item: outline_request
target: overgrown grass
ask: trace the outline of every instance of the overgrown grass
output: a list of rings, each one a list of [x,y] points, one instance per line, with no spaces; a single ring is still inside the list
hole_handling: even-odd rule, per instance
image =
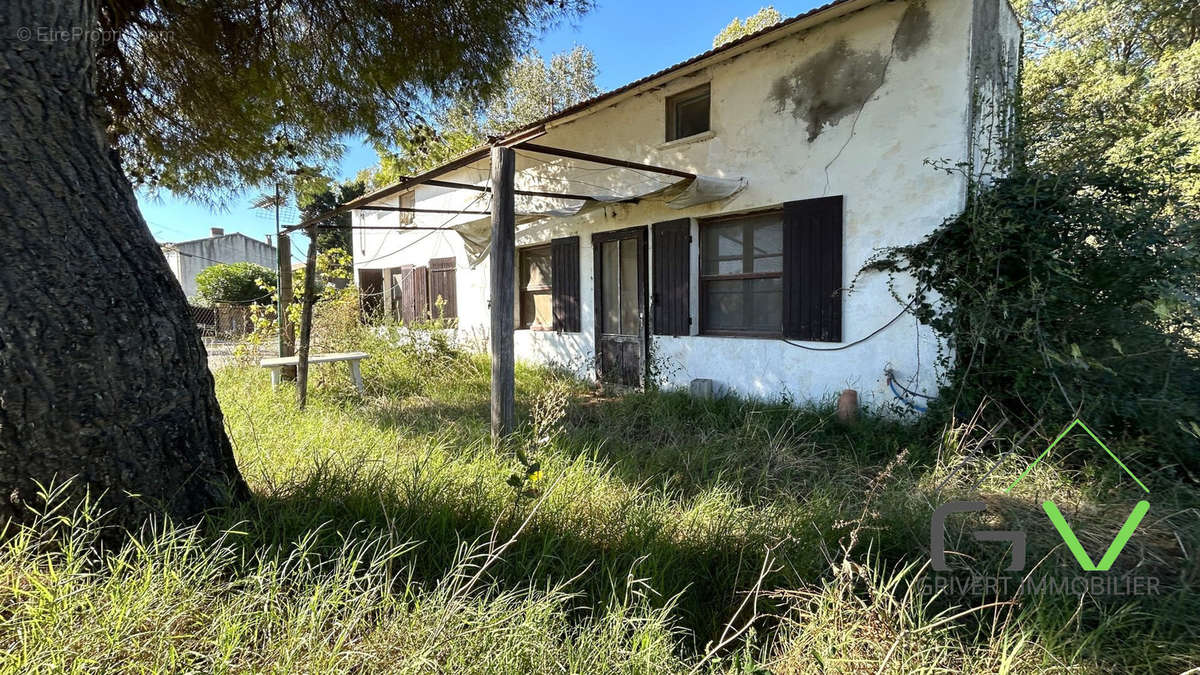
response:
[[[1120,563],[1163,577],[1162,594],[1149,598],[924,595],[930,511],[945,499],[962,497],[990,467],[980,461],[988,452],[969,427],[943,435],[871,416],[846,429],[823,407],[800,408],[728,398],[701,402],[677,393],[646,392],[605,398],[553,370],[518,367],[518,413],[526,426],[506,448],[492,448],[487,429],[488,362],[424,333],[403,333],[398,344],[358,334],[349,345],[372,353],[362,369],[370,391],[360,398],[338,366],[316,366],[309,410],[297,412],[290,387],[272,391],[261,368],[231,365],[215,377],[240,465],[257,498],[194,529],[161,523],[131,537],[129,545],[106,554],[93,545],[104,523],[89,509],[60,504],[36,526],[9,533],[0,555],[0,645],[5,670],[138,671],[164,670],[320,672],[332,670],[522,672],[834,671],[1178,671],[1200,663],[1200,601],[1195,591],[1196,494],[1186,487],[1154,485],[1156,518],[1130,544]],[[1094,524],[1100,540],[1116,531],[1104,506],[1125,495],[1120,481],[1103,472],[1086,480],[1047,461],[1007,496],[1001,491],[1025,466],[1013,457],[984,480],[984,497],[1004,522],[1030,529],[1030,562],[1044,558],[1042,570],[1070,562],[1037,512],[1045,494]],[[948,540],[981,570],[994,569],[1005,554],[963,535],[983,521],[964,521]],[[528,474],[517,454],[539,464],[537,478],[509,486],[509,476]]]

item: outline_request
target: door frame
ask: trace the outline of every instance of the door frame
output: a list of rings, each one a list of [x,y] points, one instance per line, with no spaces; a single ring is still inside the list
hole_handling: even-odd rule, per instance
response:
[[[384,270],[369,268],[356,268],[357,275],[356,284],[360,294],[360,311],[363,319],[378,320],[383,313],[383,309],[385,305]]]
[[[603,335],[603,309],[602,244],[609,241],[636,238],[638,249],[638,296],[639,326],[636,336],[641,344],[638,388],[644,387],[647,377],[649,352],[648,279],[648,226],[644,225],[593,233],[591,237],[593,252],[593,281],[594,301],[593,308],[594,330],[594,365],[598,382],[605,383],[602,378],[601,339]]]

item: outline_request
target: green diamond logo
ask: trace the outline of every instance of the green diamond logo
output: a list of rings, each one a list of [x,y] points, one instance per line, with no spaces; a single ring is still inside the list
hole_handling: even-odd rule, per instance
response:
[[[1144,500],[1139,500],[1098,563],[1094,563],[1054,502],[1049,499],[1042,504],[1044,510],[1081,567],[1086,571],[1108,571],[1148,511],[1149,503]],[[1018,483],[1062,441],[1076,427],[1083,429],[1107,455],[1121,467],[1137,484],[1144,492],[1149,493],[1148,489],[1110,449],[1080,419],[1075,419],[1058,435],[1046,450],[1009,485],[1005,492],[1009,491]]]

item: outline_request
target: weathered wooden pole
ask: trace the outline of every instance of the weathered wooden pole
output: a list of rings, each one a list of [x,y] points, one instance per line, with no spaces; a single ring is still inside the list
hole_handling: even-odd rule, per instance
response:
[[[307,232],[310,239],[306,262],[300,328],[297,369],[297,385],[298,407],[302,410],[306,407],[309,358],[312,317],[315,290],[317,237],[315,227],[308,227]]]
[[[514,338],[515,248],[515,151],[505,147],[492,147],[491,152],[491,214],[492,218],[490,276],[491,297],[490,301],[491,409],[491,433],[494,441],[498,441],[511,434],[514,428]]]
[[[278,357],[286,357],[295,355],[295,335],[288,311],[293,301],[290,235],[280,233],[277,237],[278,271],[278,285],[277,322],[279,334]],[[281,370],[282,380],[291,381],[295,379],[296,369],[291,367],[286,367]]]

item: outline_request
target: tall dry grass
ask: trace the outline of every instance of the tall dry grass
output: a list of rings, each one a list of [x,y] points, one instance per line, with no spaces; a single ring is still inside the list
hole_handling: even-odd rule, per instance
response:
[[[316,366],[309,410],[296,412],[291,389],[271,390],[261,369],[239,364],[216,372],[217,387],[240,464],[256,499],[192,527],[154,522],[113,549],[99,546],[105,518],[91,507],[54,500],[36,525],[6,532],[0,548],[0,668],[6,672],[217,672],[858,672],[1176,672],[1200,663],[1200,600],[1194,591],[1196,491],[1156,484],[1156,516],[1131,543],[1121,565],[1151,565],[1167,582],[1155,598],[973,597],[925,593],[929,514],[936,503],[965,494],[984,472],[989,448],[969,425],[939,434],[869,415],[856,427],[840,427],[829,409],[727,398],[704,401],[665,391],[606,398],[553,370],[520,366],[516,375],[521,432],[503,449],[491,446],[486,420],[488,363],[436,332],[390,327],[385,336],[352,328],[329,345],[370,352],[362,367],[369,393],[360,397],[336,366]],[[1103,505],[1122,495],[1119,481],[1072,471],[1050,460],[1003,499],[994,488],[1025,468],[1015,459],[986,477],[984,488],[1000,520],[1031,528],[1031,556],[1045,571],[1066,560],[1034,516],[1039,499],[1052,490],[1102,527],[1109,525]],[[981,522],[966,520],[948,538],[977,570],[993,570],[1005,553],[974,545],[964,533]]]

